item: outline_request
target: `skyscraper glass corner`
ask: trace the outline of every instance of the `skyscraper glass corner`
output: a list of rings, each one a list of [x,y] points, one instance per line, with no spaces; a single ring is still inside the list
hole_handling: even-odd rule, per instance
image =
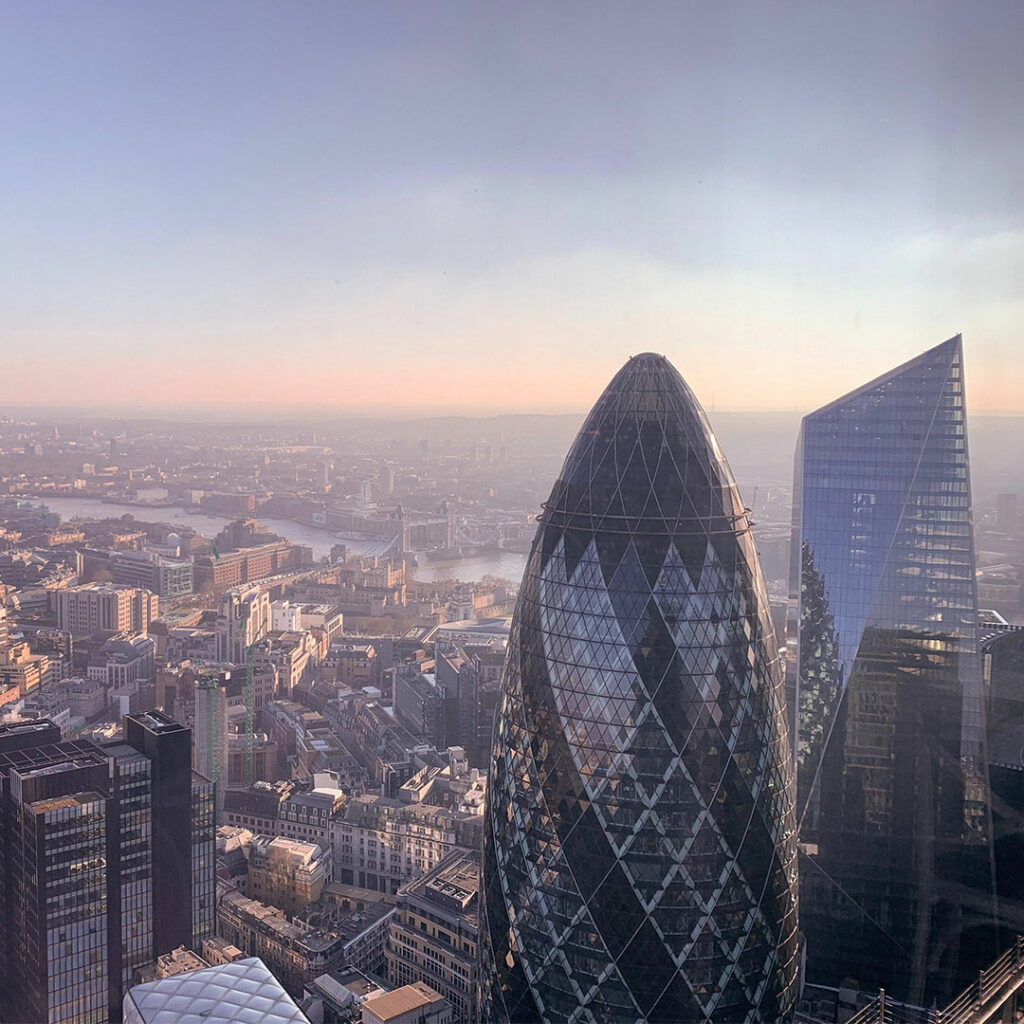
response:
[[[492,749],[483,868],[485,1012],[493,1021],[777,1022],[791,1014],[798,970],[796,846],[792,767],[780,661],[750,524],[730,471],[693,392],[664,357],[647,354],[632,358],[615,377],[584,422],[555,483],[529,557],[512,625]]]
[[[847,978],[916,1003],[949,1000],[995,952],[989,809],[961,340],[958,335],[803,419],[795,469],[790,625],[796,630],[796,663],[788,699],[793,717],[801,851],[801,918],[807,941],[808,981],[835,985]]]

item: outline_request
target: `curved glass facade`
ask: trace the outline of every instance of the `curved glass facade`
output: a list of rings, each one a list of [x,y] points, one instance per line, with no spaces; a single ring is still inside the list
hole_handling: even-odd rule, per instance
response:
[[[836,985],[846,978],[916,1003],[948,1000],[999,951],[994,934],[989,812],[961,342],[959,335],[803,419],[796,463],[791,624],[796,626],[797,671],[790,703],[798,718],[795,733],[800,839],[808,855],[801,871],[801,916],[807,940],[808,981]]]
[[[759,563],[735,482],[697,401],[675,369],[660,355],[632,358],[612,381],[581,428],[551,493],[528,562],[513,621],[492,750],[484,857],[485,1005],[491,1020],[552,1021],[777,1022],[791,1014],[797,975],[796,845],[792,772],[780,663]]]

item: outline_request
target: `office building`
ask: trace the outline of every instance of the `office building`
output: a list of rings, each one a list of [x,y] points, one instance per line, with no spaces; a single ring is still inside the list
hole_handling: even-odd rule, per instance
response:
[[[398,985],[425,982],[448,1001],[453,1011],[452,1021],[469,1024],[478,1020],[477,1001],[479,981],[479,909],[480,863],[477,853],[460,852],[450,855],[434,870],[402,887],[396,896],[396,910],[391,922],[386,955],[389,982]]]
[[[320,899],[325,882],[331,879],[331,860],[330,849],[281,837],[256,835],[250,845],[248,857],[248,894],[253,898],[282,910],[288,915],[294,914]]]
[[[479,679],[476,662],[449,643],[437,642],[435,646],[435,667],[434,676],[443,695],[444,727],[442,742],[438,743],[439,748],[460,745],[468,747],[476,741],[477,694]]]
[[[241,584],[250,583],[289,571],[297,570],[312,564],[312,550],[308,547],[279,540],[266,544],[215,554],[197,556],[194,561],[194,585],[196,590],[211,590],[218,591]]]
[[[145,589],[158,595],[161,600],[170,600],[189,595],[193,592],[193,565],[191,561],[167,558],[156,552],[127,550],[115,553],[111,558],[111,574],[115,584],[123,584]]]
[[[994,932],[990,823],[961,338],[957,336],[803,418],[795,465],[791,606],[795,660],[790,705],[797,722],[794,730],[801,851],[801,922],[806,936],[808,981],[833,986],[849,978],[860,986],[919,1004],[947,1001],[1000,951]]]
[[[996,509],[996,527],[1011,533],[1019,528],[1020,521],[1019,498],[1016,493],[1001,493],[997,496]]]
[[[441,748],[445,747],[445,692],[432,671],[424,672],[414,664],[396,666],[394,677],[394,713],[399,722],[415,736],[428,743]]]
[[[374,972],[382,968],[388,928],[394,908],[385,902],[372,903],[350,911],[322,903],[311,906],[290,918],[282,911],[230,889],[221,894],[218,906],[218,935],[249,955],[259,956],[287,990],[298,999],[304,988],[320,975],[344,966],[352,966],[364,971]]]
[[[61,662],[53,662],[46,654],[33,654],[28,643],[24,641],[10,644],[5,648],[0,648],[0,690],[25,697],[32,691],[53,681]]]
[[[514,615],[492,752],[483,866],[485,1015],[500,1021],[609,1020],[778,1022],[791,1016],[798,981],[796,844],[790,747],[785,719],[783,676],[750,524],[729,467],[694,395],[664,356],[634,356],[616,376],[586,419],[555,482],[530,553]]]
[[[257,587],[241,587],[229,591],[221,598],[216,623],[216,655],[218,661],[242,664],[246,662],[248,649],[262,636],[272,629],[272,613],[269,592]]]
[[[158,616],[159,600],[155,593],[135,587],[101,583],[91,583],[56,590],[57,618],[59,628],[75,635],[90,634],[102,631],[144,633],[148,631],[150,623]]]
[[[239,672],[233,679],[231,669],[214,672],[206,672],[196,678],[194,686],[194,765],[197,770],[216,785],[218,806],[222,807],[228,784],[228,711],[230,695],[238,696],[244,684],[243,673]]]
[[[161,954],[150,967],[137,973],[136,982],[143,983],[178,976],[212,966],[196,953],[182,946],[168,953]]]
[[[333,824],[334,879],[342,883],[393,894],[405,883],[433,869],[450,853],[480,849],[483,816],[418,803],[404,804],[396,800],[367,794],[350,798]]]
[[[227,792],[223,802],[222,823],[248,829],[256,833],[283,836],[300,842],[315,844],[326,850],[332,846],[332,826],[346,800],[345,793],[340,789],[338,776],[329,772],[318,772],[308,781],[279,781],[272,783],[260,780],[248,787]]]
[[[58,742],[46,722],[0,729],[0,812],[6,824],[0,838],[2,947],[4,976],[0,981],[0,1015],[11,1020],[96,1023],[118,1018],[123,992],[137,971],[179,946],[192,947],[213,930],[213,856],[204,843],[213,826],[203,781],[190,771],[190,732],[157,711],[125,719],[125,741],[100,746],[88,741]]]
[[[125,688],[137,689],[140,681],[154,682],[156,642],[152,637],[140,635],[110,637],[90,658],[86,669],[88,678],[102,683],[110,690]]]

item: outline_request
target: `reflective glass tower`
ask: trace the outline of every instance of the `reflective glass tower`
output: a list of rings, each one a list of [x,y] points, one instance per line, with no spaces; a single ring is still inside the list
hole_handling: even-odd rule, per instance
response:
[[[46,1021],[50,1024],[93,1024],[120,1019],[122,996],[137,971],[180,945],[194,948],[213,932],[215,907],[214,821],[212,784],[191,772],[191,732],[157,710],[125,717],[125,739],[100,746],[86,740],[60,741],[60,729],[46,721],[0,726],[0,987],[0,1013],[5,1021]]]
[[[987,788],[961,340],[959,335],[803,419],[796,460],[791,617],[796,659],[789,704],[796,717],[795,744],[801,850],[801,917],[808,948],[808,981],[834,985],[848,977],[915,1002],[949,999],[966,975],[997,952],[989,943],[993,916],[990,819]]]
[[[529,557],[514,617],[494,734],[484,851],[485,1012],[495,1021],[773,1022],[787,1019],[794,999],[797,970],[796,845],[791,761],[780,664],[759,563],[735,482],[696,399],[666,358],[648,354],[632,358],[615,377],[584,422],[555,483]]]

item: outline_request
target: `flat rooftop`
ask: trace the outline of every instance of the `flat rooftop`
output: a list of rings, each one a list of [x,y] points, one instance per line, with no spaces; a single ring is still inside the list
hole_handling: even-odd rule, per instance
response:
[[[441,995],[424,982],[419,981],[385,994],[367,999],[362,1005],[363,1012],[370,1012],[383,1023],[403,1016],[411,1011],[426,1007],[443,999]]]

